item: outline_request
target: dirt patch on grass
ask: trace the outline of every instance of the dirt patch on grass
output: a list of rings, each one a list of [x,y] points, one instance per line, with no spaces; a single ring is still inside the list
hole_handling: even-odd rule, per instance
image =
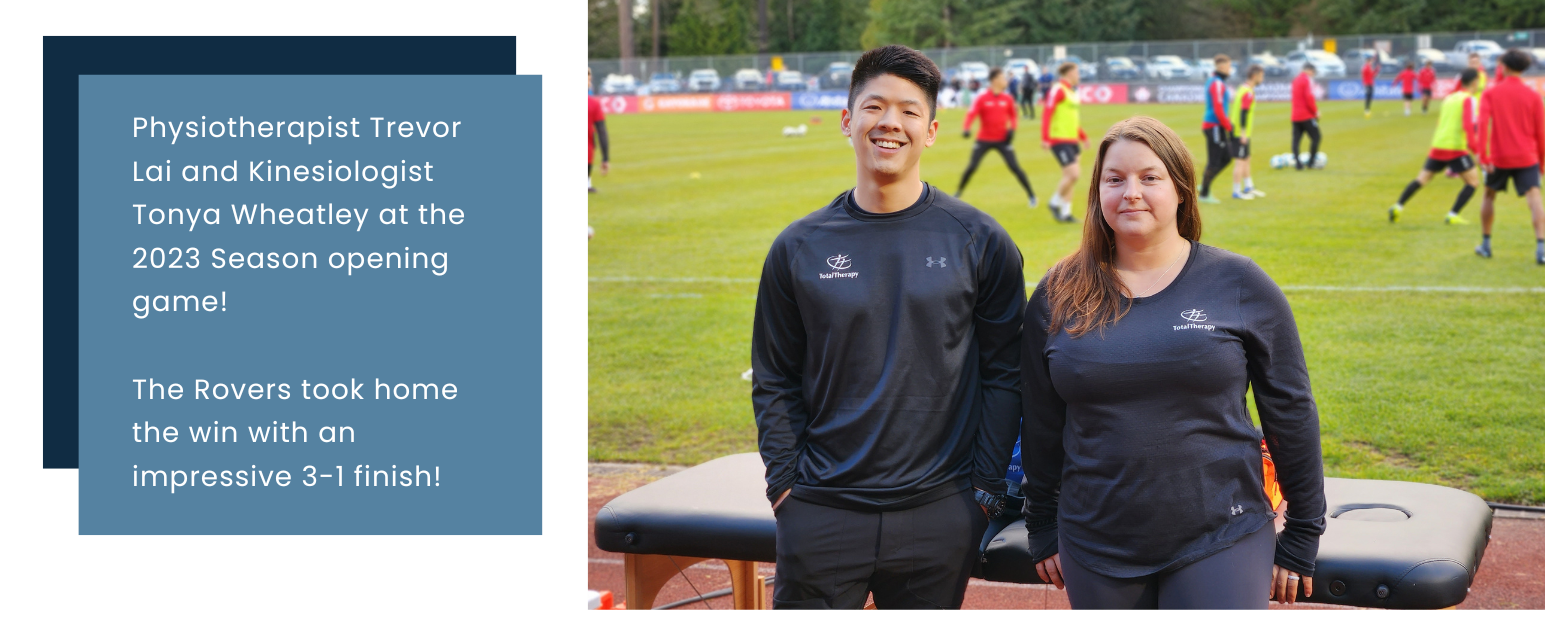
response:
[[[607,497],[617,495],[686,469],[686,466],[653,464],[593,462],[589,464],[589,498]]]
[[[1414,471],[1420,470],[1420,466],[1408,455],[1398,451],[1381,449],[1369,443],[1365,442],[1352,440],[1342,442],[1348,447],[1365,453],[1375,460],[1392,467]]]

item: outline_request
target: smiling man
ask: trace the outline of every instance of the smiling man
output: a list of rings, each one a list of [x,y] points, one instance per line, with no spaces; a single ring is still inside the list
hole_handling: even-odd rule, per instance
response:
[[[1007,232],[988,215],[921,181],[920,158],[937,134],[934,105],[942,76],[933,61],[902,45],[867,51],[856,64],[841,127],[856,152],[857,186],[782,231],[766,258],[757,298],[752,345],[753,401],[770,502],[777,519],[776,608],[861,608],[870,592],[879,608],[959,608],[988,518],[1005,509],[1004,478],[1020,420],[1019,343],[1025,300],[1021,255]]]

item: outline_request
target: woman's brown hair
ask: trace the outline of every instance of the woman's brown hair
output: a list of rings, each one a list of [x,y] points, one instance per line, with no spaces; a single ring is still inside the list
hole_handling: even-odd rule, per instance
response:
[[[1105,157],[1111,145],[1123,139],[1147,145],[1163,163],[1178,195],[1177,224],[1179,235],[1190,241],[1200,241],[1202,228],[1197,199],[1194,163],[1183,141],[1173,130],[1152,117],[1136,116],[1117,123],[1110,128],[1099,145],[1089,188],[1088,203],[1082,242],[1075,252],[1057,263],[1045,276],[1046,288],[1051,314],[1049,334],[1065,328],[1071,337],[1077,337],[1117,321],[1130,309],[1131,301],[1121,303],[1130,293],[1116,274],[1114,231],[1105,220],[1100,201],[1100,181]]]

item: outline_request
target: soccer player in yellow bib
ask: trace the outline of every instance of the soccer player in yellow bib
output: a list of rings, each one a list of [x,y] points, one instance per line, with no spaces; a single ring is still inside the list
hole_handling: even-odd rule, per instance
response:
[[[1400,219],[1405,204],[1438,172],[1447,168],[1460,175],[1466,186],[1462,188],[1444,222],[1450,224],[1464,224],[1469,223],[1458,214],[1476,191],[1480,181],[1473,156],[1478,144],[1475,128],[1478,116],[1481,71],[1468,67],[1461,73],[1459,88],[1445,98],[1440,105],[1440,114],[1428,158],[1416,178],[1407,185],[1397,202],[1389,210],[1389,220],[1392,224]]]
[[[1081,151],[1080,143],[1087,148],[1088,138],[1080,124],[1079,115],[1080,98],[1078,92],[1079,75],[1077,63],[1065,62],[1057,68],[1058,80],[1051,88],[1044,101],[1044,113],[1042,119],[1042,148],[1051,150],[1062,169],[1063,174],[1049,202],[1050,207],[1060,222],[1076,222],[1072,213],[1071,192],[1080,175],[1079,160]]]
[[[1251,199],[1265,197],[1265,193],[1257,191],[1254,186],[1250,166],[1250,141],[1257,114],[1256,98],[1253,90],[1264,81],[1264,68],[1259,65],[1251,65],[1247,70],[1245,80],[1235,94],[1229,113],[1237,132],[1232,148],[1234,160],[1233,175],[1233,199]]]

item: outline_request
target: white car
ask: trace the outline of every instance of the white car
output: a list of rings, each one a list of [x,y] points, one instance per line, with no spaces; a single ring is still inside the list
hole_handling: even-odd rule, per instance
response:
[[[764,87],[763,74],[757,70],[752,68],[744,68],[735,72],[733,79],[734,89],[743,91],[750,90],[760,90]]]
[[[1292,75],[1296,77],[1302,70],[1303,65],[1307,62],[1315,67],[1318,78],[1346,77],[1346,65],[1342,60],[1333,54],[1322,50],[1303,50],[1290,53],[1284,59]]]
[[[1004,69],[1011,77],[1017,76],[1024,80],[1026,70],[1028,70],[1031,81],[1037,80],[1041,74],[1041,70],[1034,60],[1026,58],[1014,58],[1005,62]]]
[[[1494,69],[1497,60],[1505,51],[1500,44],[1494,41],[1481,39],[1463,41],[1456,44],[1453,51],[1448,56],[1452,64],[1462,67],[1468,67],[1468,57],[1470,53],[1478,54],[1485,69],[1489,71]]]
[[[798,71],[790,70],[785,70],[777,73],[774,79],[774,88],[778,90],[786,90],[790,91],[801,90],[807,90],[804,76]]]
[[[973,79],[978,80],[980,86],[985,87],[987,82],[990,69],[986,62],[969,61],[960,63],[958,76],[964,84]]]
[[[1435,72],[1445,72],[1459,70],[1449,62],[1448,57],[1442,51],[1432,48],[1423,48],[1415,51],[1411,56],[1411,60],[1416,66],[1418,71],[1422,68],[1426,62],[1432,62],[1433,66]]]
[[[637,89],[637,82],[633,75],[627,75],[609,74],[604,78],[601,89],[604,94],[633,94]]]
[[[1189,67],[1179,56],[1171,55],[1162,55],[1151,58],[1146,67],[1147,78],[1154,79],[1170,80],[1177,79],[1186,79],[1190,77],[1191,71]]]
[[[713,69],[700,69],[692,71],[689,75],[688,81],[689,89],[694,92],[715,91],[719,90],[722,84],[721,79],[717,71]]]

